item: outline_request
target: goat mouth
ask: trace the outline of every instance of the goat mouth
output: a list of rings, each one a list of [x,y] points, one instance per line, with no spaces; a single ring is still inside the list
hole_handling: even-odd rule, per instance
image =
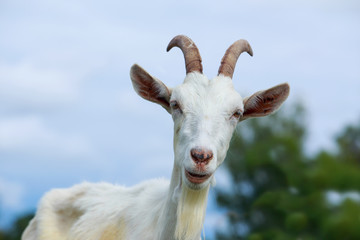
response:
[[[192,183],[196,184],[200,184],[206,181],[212,174],[206,174],[194,173],[187,170],[185,170],[185,174],[187,179]]]

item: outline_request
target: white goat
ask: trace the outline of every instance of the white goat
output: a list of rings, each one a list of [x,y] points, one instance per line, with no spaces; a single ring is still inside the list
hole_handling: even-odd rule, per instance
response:
[[[224,161],[231,137],[238,122],[248,118],[268,115],[280,107],[289,94],[289,84],[282,84],[264,91],[258,92],[243,100],[233,87],[232,78],[236,62],[241,53],[245,51],[252,56],[251,46],[244,40],[237,41],[227,49],[216,77],[210,81],[202,72],[201,58],[198,50],[192,40],[185,36],[179,35],[172,39],[168,46],[167,51],[175,46],[180,48],[184,54],[187,72],[183,85],[170,89],[137,65],[132,66],[130,74],[135,91],[145,99],[159,104],[171,114],[174,122],[174,147],[175,157],[171,180],[150,180],[130,188],[103,183],[83,183],[68,189],[55,189],[47,193],[41,200],[36,214],[23,234],[22,240],[118,240],[122,239],[139,240],[187,240],[200,239],[203,225],[210,183],[214,180],[214,174],[219,165]]]

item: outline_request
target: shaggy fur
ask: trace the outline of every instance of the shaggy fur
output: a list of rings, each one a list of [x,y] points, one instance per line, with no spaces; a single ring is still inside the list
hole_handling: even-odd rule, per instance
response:
[[[207,198],[209,189],[209,186],[203,189],[199,190],[193,190],[189,188],[185,185],[183,185],[180,199],[179,204],[177,210],[177,223],[176,227],[175,234],[176,239],[195,239],[199,234],[199,229],[201,229],[204,221],[207,202]]]

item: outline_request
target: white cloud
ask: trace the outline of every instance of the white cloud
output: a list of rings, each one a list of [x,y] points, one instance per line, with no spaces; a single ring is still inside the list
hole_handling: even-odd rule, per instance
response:
[[[33,116],[28,116],[24,117],[17,117],[4,119],[0,120],[0,148],[4,151],[28,153],[39,155],[54,154],[64,156],[77,156],[90,155],[93,151],[86,139],[80,136],[73,134],[63,134],[56,132],[47,126],[45,124],[39,117]]]
[[[51,107],[58,104],[71,103],[77,96],[77,82],[70,76],[62,71],[49,69],[44,69],[33,66],[35,65],[25,63],[11,65],[7,64],[0,64],[0,101],[14,108],[14,106],[27,107],[42,107],[46,106]],[[5,104],[1,105],[4,107]]]
[[[20,211],[24,209],[23,205],[22,203],[25,191],[22,185],[16,182],[9,181],[5,179],[0,178],[0,204],[1,204],[3,208],[8,208],[12,210]]]

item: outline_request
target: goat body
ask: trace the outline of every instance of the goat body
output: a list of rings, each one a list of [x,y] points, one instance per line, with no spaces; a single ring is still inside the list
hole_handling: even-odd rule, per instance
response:
[[[167,201],[169,182],[163,179],[147,181],[130,188],[103,183],[83,183],[68,189],[56,189],[47,193],[40,202],[37,214],[24,233],[23,239],[49,240],[82,239],[92,240],[143,239],[156,239],[154,230],[160,219],[161,214]]]
[[[225,158],[229,143],[237,123],[248,118],[265,116],[277,110],[289,94],[289,84],[282,84],[264,91],[258,92],[244,99],[233,89],[232,78],[234,69],[238,56],[245,51],[252,55],[251,46],[244,40],[236,41],[226,52],[220,66],[218,76],[211,80],[202,74],[201,58],[197,47],[187,36],[178,35],[169,43],[168,50],[175,46],[180,48],[184,54],[187,74],[183,84],[175,88],[169,88],[159,80],[153,77],[135,63],[131,69],[130,74],[135,91],[143,98],[161,105],[171,114],[174,122],[174,165],[170,181],[160,179],[147,181],[130,188],[104,183],[83,183],[67,189],[55,189],[47,193],[41,200],[36,214],[23,234],[22,240],[151,240],[199,240],[203,226],[210,183],[215,181],[214,174]]]

